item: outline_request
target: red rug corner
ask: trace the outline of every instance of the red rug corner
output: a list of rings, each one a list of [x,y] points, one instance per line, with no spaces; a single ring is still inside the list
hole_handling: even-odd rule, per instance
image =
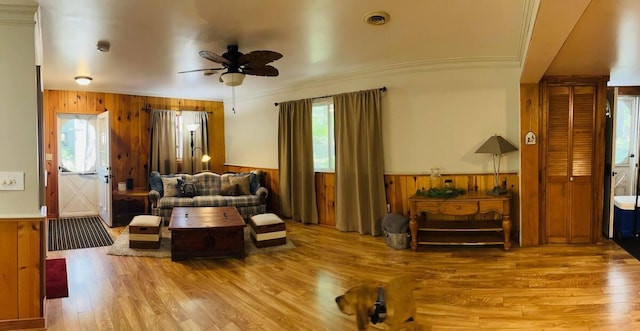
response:
[[[46,259],[46,295],[47,299],[52,299],[57,298],[68,297],[68,284],[67,277],[66,262],[65,258],[57,258],[53,259]]]

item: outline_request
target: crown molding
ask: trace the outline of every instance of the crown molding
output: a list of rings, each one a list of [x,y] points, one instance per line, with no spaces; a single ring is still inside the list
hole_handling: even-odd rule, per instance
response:
[[[389,65],[349,71],[344,71],[338,74],[330,75],[308,80],[292,82],[286,87],[278,89],[266,91],[262,93],[241,97],[236,96],[236,101],[243,101],[270,96],[282,93],[287,93],[308,88],[321,87],[333,84],[356,79],[378,76],[385,76],[399,74],[409,74],[447,70],[474,69],[515,69],[520,68],[520,58],[517,56],[510,56],[506,57],[487,57],[465,58],[449,58],[401,63],[393,64]]]
[[[32,5],[18,4],[0,4],[0,25],[35,25],[35,18],[34,16],[38,8],[38,5],[34,3]]]

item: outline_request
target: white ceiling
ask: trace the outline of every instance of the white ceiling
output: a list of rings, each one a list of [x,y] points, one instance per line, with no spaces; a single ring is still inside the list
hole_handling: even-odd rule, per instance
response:
[[[213,100],[219,100],[228,95],[230,88],[218,82],[218,75],[205,76],[200,73],[178,74],[179,71],[219,66],[200,57],[198,51],[207,50],[220,54],[224,53],[228,44],[237,43],[241,52],[265,49],[279,52],[285,56],[272,64],[281,71],[278,77],[247,76],[242,87],[244,94],[261,94],[301,84],[363,72],[395,68],[408,68],[428,64],[471,62],[492,62],[520,66],[534,0],[433,0],[409,1],[351,0],[272,0],[268,1],[240,0],[215,1],[206,0],[39,0],[43,46],[43,78],[45,89],[81,90]],[[363,15],[374,10],[384,10],[390,14],[390,21],[382,27],[364,24]],[[79,74],[93,77],[93,83],[87,87],[79,87],[72,79]],[[111,50],[107,53],[97,52],[96,45],[101,39],[111,42]]]
[[[242,95],[260,95],[309,83],[320,83],[356,74],[385,70],[411,70],[420,66],[481,63],[492,65],[523,67],[522,83],[537,82],[543,74],[566,75],[611,74],[611,85],[640,85],[640,0],[447,0],[393,1],[369,0],[271,0],[267,1],[241,0],[39,0],[43,46],[43,81],[46,89],[80,90],[212,100],[221,100],[230,95],[230,88],[218,82],[218,75],[205,76],[200,73],[178,74],[179,71],[219,66],[200,57],[198,51],[207,50],[220,54],[225,53],[227,45],[237,43],[242,53],[264,49],[283,53],[283,58],[272,63],[281,72],[278,77],[247,76],[241,88]],[[364,23],[363,15],[374,10],[384,10],[392,16],[385,26],[372,26]],[[78,75],[90,75],[94,81],[87,87],[79,87],[72,79]],[[97,52],[96,45],[101,39],[112,43],[108,53]],[[537,19],[535,27],[531,32],[533,19]]]

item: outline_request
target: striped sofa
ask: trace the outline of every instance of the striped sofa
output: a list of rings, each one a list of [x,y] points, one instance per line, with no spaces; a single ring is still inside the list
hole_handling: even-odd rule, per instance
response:
[[[173,207],[202,207],[235,206],[244,219],[248,220],[253,215],[265,213],[266,209],[267,188],[261,186],[263,172],[256,170],[249,173],[232,173],[218,174],[211,172],[204,172],[193,175],[187,174],[161,175],[157,172],[152,172],[149,179],[150,190],[149,199],[153,215],[162,217],[164,225],[168,224]],[[250,180],[250,195],[223,195],[223,188],[230,184],[230,178],[248,176]],[[163,182],[166,188],[168,180],[178,178],[184,183],[191,183],[195,188],[195,196],[187,196],[171,194],[164,195]]]

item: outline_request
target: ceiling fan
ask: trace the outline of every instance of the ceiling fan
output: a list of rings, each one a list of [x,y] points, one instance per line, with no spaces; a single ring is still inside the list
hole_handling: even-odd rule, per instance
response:
[[[200,51],[199,55],[206,59],[222,65],[222,67],[191,70],[178,72],[181,73],[202,72],[206,75],[211,75],[219,70],[227,69],[228,70],[220,75],[219,80],[229,86],[237,86],[242,84],[245,75],[266,76],[278,76],[279,72],[276,68],[267,64],[282,58],[282,54],[273,51],[265,50],[257,50],[244,54],[238,51],[238,45],[228,45],[227,52],[221,55],[205,50]]]

